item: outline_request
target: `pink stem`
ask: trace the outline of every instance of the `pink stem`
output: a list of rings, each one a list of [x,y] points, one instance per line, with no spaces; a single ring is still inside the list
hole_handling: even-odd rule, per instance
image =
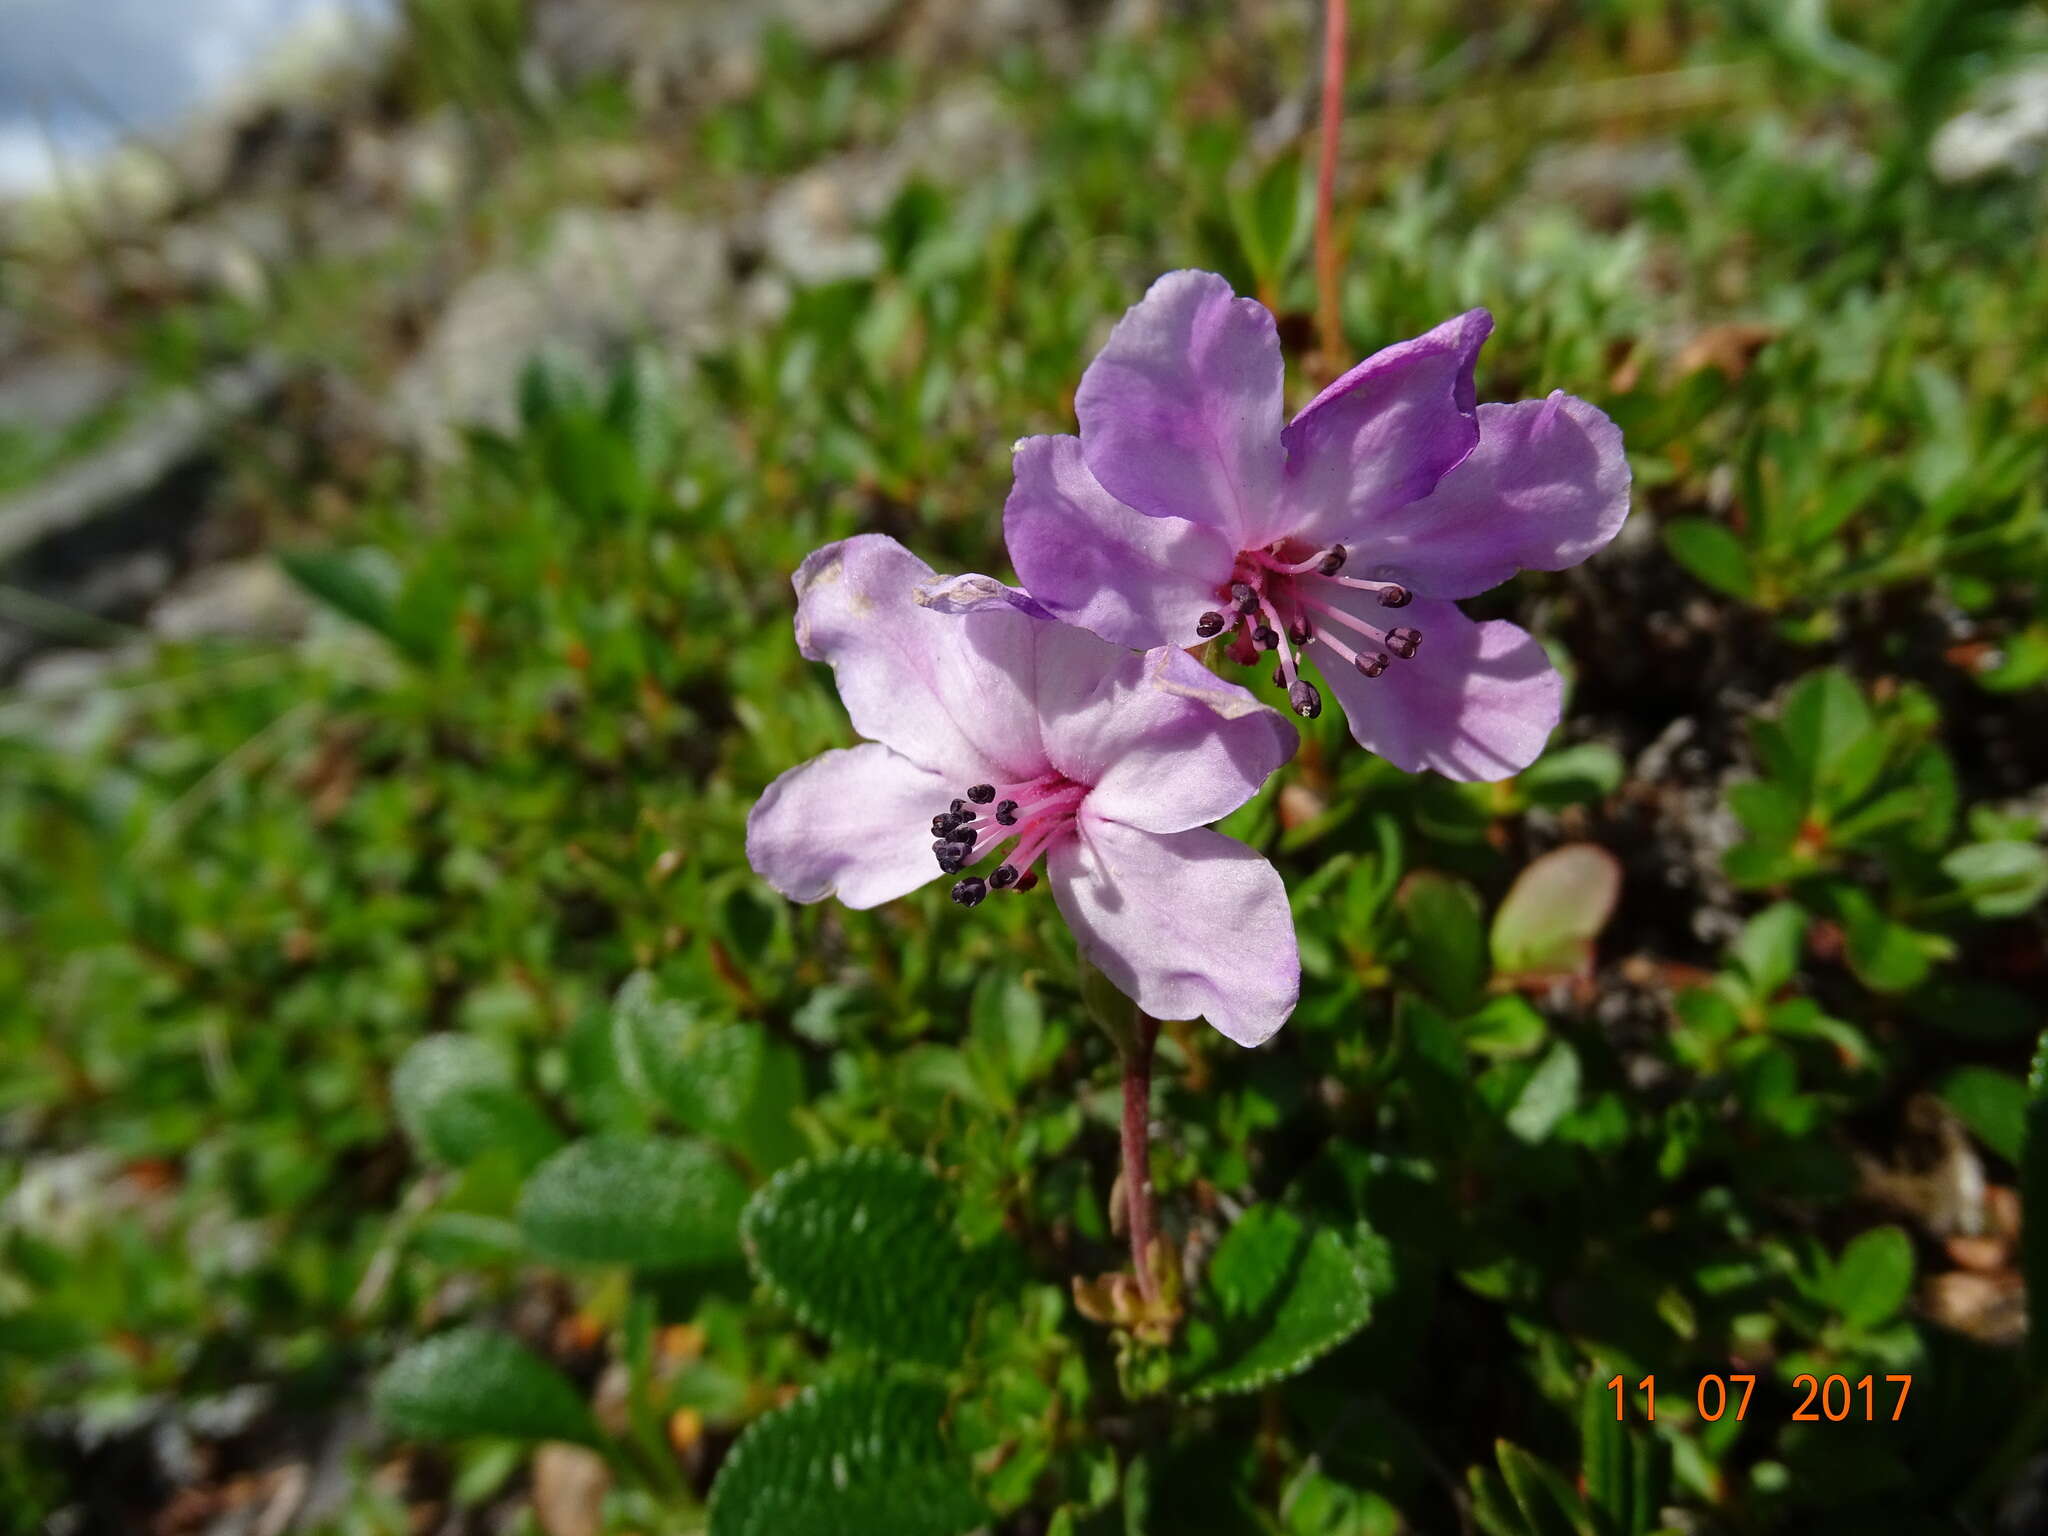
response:
[[[1333,193],[1339,146],[1345,66],[1346,0],[1326,0],[1320,126],[1320,141],[1314,231],[1318,294],[1318,327],[1325,377],[1334,377],[1342,354],[1339,257],[1333,224]]]

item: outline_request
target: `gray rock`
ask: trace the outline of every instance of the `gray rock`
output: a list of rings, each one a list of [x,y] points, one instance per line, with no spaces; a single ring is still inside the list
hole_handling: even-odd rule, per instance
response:
[[[732,285],[723,233],[664,209],[631,210],[571,209],[559,215],[537,262],[491,268],[470,279],[454,295],[424,346],[395,382],[389,404],[392,428],[432,452],[446,451],[463,424],[509,428],[515,423],[518,380],[525,366],[534,359],[592,379],[643,343],[669,356],[686,356],[718,341],[730,309]]]
[[[111,405],[133,376],[130,369],[107,358],[88,352],[68,352],[18,360],[0,370],[0,427],[58,434]]]
[[[282,640],[302,635],[311,619],[311,606],[304,593],[287,578],[272,557],[257,556],[205,567],[167,594],[150,613],[149,628],[164,639],[182,641],[214,636]]]

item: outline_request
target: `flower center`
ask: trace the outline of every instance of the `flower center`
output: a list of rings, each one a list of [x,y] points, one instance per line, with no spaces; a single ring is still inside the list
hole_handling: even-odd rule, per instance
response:
[[[952,885],[951,899],[964,906],[977,906],[992,889],[1027,891],[1039,880],[1033,865],[1053,844],[1072,833],[1075,817],[1090,788],[1052,772],[1039,778],[1015,785],[975,784],[932,819],[933,850],[942,873],[958,873],[1014,838],[1014,846],[987,879],[969,874]]]
[[[1226,607],[1200,615],[1195,633],[1204,641],[1235,631],[1228,654],[1242,665],[1252,665],[1263,651],[1278,651],[1273,683],[1286,691],[1292,709],[1305,719],[1319,715],[1322,701],[1315,685],[1301,676],[1294,650],[1316,640],[1366,678],[1380,677],[1394,661],[1412,658],[1422,640],[1420,631],[1406,625],[1383,629],[1333,605],[1342,588],[1374,593],[1380,606],[1396,610],[1412,601],[1410,590],[1396,583],[1343,576],[1347,548],[1338,543],[1294,560],[1280,543],[1239,553],[1230,580],[1217,590]]]

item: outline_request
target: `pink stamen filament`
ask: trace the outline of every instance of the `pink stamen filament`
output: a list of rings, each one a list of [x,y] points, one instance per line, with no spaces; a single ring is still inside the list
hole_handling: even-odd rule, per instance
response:
[[[1297,678],[1296,666],[1287,634],[1287,626],[1282,623],[1275,608],[1262,591],[1259,595],[1259,604],[1268,625],[1277,636],[1277,651],[1285,686],[1291,689]]]
[[[1368,623],[1304,593],[1297,592],[1296,599],[1301,605],[1311,608],[1344,625],[1370,637],[1384,645],[1385,641],[1385,632]]]
[[[1325,646],[1346,663],[1356,668],[1359,662],[1359,657],[1351,648],[1327,631],[1319,631],[1315,637],[1315,641]]]

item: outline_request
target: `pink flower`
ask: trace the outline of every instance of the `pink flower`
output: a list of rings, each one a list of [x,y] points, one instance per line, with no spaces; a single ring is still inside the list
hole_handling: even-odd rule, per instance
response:
[[[1562,684],[1538,643],[1512,623],[1469,621],[1453,602],[1489,589],[1522,568],[1555,570],[1583,561],[1613,538],[1627,515],[1630,477],[1617,428],[1595,407],[1559,391],[1546,399],[1475,407],[1473,366],[1492,319],[1476,309],[1362,361],[1283,426],[1283,365],[1272,315],[1213,274],[1182,270],[1164,275],[1120,322],[1083,377],[1076,403],[1080,435],[1035,437],[1019,443],[1004,524],[1009,551],[1024,586],[1052,614],[1126,647],[1183,646],[1235,631],[1231,655],[1247,663],[1274,652],[1275,679],[1300,715],[1318,714],[1322,695],[1300,668],[1313,659],[1360,743],[1410,772],[1427,766],[1455,779],[1505,778],[1535,759],[1559,718]]]
[[[867,743],[825,753],[771,783],[748,818],[748,860],[781,893],[804,903],[835,896],[851,908],[874,907],[946,874],[996,860],[987,875],[967,874],[951,887],[955,902],[975,907],[992,892],[1024,893],[1036,885],[1041,861],[1054,899],[1084,954],[1150,1015],[1207,1019],[1233,1041],[1254,1046],[1277,1031],[1297,1000],[1300,967],[1290,912],[1279,874],[1256,851],[1205,826],[1243,804],[1294,750],[1295,732],[1285,719],[1170,646],[1139,654],[1052,619],[1032,599],[981,576],[944,581],[892,539],[868,534],[817,550],[796,573],[798,643],[805,657],[830,663],[853,725]]]

